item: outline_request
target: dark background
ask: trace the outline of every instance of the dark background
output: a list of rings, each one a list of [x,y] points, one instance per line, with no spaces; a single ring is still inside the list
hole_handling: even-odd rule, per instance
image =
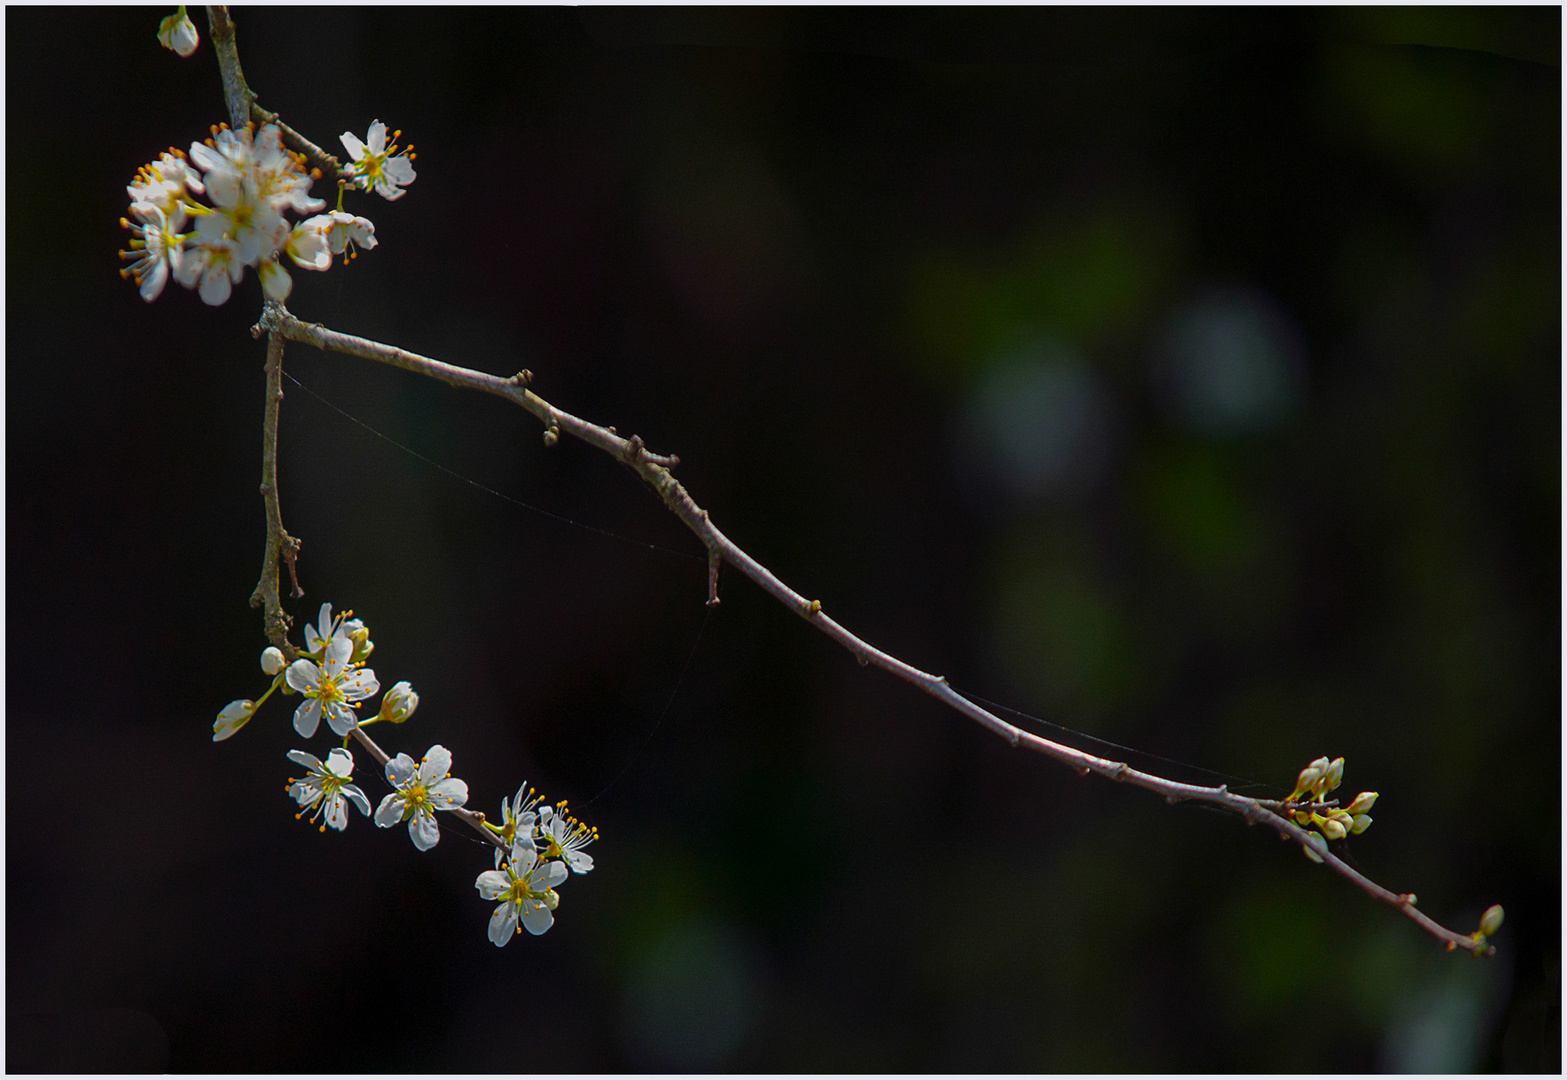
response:
[[[524,366],[557,405],[681,455],[679,475],[720,528],[843,624],[961,689],[1163,758],[1219,771],[1240,791],[1279,797],[1317,754],[1345,755],[1345,793],[1382,792],[1349,857],[1375,881],[1414,892],[1432,917],[1466,933],[1499,900],[1508,919],[1488,963],[1449,954],[1393,911],[1230,816],[1079,778],[861,667],[730,570],[710,617],[699,546],[629,472],[579,444],[545,450],[538,423],[512,407],[353,358],[291,346],[286,371],[334,406],[477,484],[632,542],[547,518],[448,476],[288,383],[281,428],[281,507],[302,541],[303,625],[323,599],[355,609],[377,641],[382,686],[408,678],[423,696],[406,727],[379,731],[389,751],[453,753],[474,805],[491,815],[524,778],[601,830],[597,870],[564,886],[555,928],[495,950],[474,884],[490,850],[449,826],[434,852],[356,816],[345,834],[322,835],[291,818],[291,700],[272,701],[236,739],[209,742],[212,718],[226,701],[260,693],[260,618],[248,606],[264,538],[257,486],[264,344],[251,340],[261,294],[252,272],[222,309],[172,285],[154,305],[115,275],[125,183],[165,146],[186,147],[226,116],[207,28],[188,61],[153,39],[164,10],[7,9],[7,1067],[245,1071],[1560,1069],[1560,10],[239,10],[244,71],[263,104],[329,149],[376,118],[405,131],[419,168],[405,199],[349,196],[376,224],[380,247],[325,274],[294,273],[299,317],[505,376]],[[1223,778],[1142,755],[1131,763],[1204,784]],[[359,781],[374,802],[386,791],[361,753]]]

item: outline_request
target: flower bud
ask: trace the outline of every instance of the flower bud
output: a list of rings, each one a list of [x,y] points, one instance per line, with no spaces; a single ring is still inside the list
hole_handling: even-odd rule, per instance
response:
[[[1330,818],[1319,820],[1317,825],[1323,836],[1330,840],[1338,840],[1343,838],[1347,831],[1344,825],[1340,821]]]
[[[1361,814],[1357,814],[1352,816],[1353,825],[1349,828],[1351,833],[1357,835],[1361,834],[1369,828],[1373,821],[1371,815]]]
[[[358,619],[351,619],[342,624],[342,629],[346,631],[349,637],[354,642],[354,648],[349,662],[356,663],[362,663],[367,659],[375,647],[369,636],[369,632],[362,621]]]
[[[257,707],[254,701],[247,699],[232,701],[221,710],[213,726],[213,742],[226,740],[246,724],[253,715]]]
[[[1345,759],[1342,757],[1334,759],[1323,775],[1324,790],[1330,792],[1340,786],[1342,779]]]
[[[1324,757],[1316,760],[1309,764],[1299,775],[1295,792],[1296,795],[1304,794],[1311,791],[1317,784],[1328,765],[1328,760]]]
[[[1368,813],[1379,796],[1378,792],[1361,792],[1356,797],[1344,810],[1351,815],[1362,815]]]
[[[286,665],[281,650],[274,646],[268,646],[261,655],[260,664],[265,674],[274,676],[281,672]]]
[[[407,720],[417,708],[419,699],[417,693],[412,690],[409,682],[405,680],[394,684],[383,697],[378,718],[394,723],[401,723]]]
[[[552,911],[558,909],[559,899],[558,893],[552,888],[546,890],[540,897],[547,908]]]
[[[175,52],[182,57],[188,57],[197,49],[199,38],[195,27],[182,4],[175,13],[163,19],[160,23],[157,38],[163,46]]]
[[[1502,906],[1498,904],[1487,909],[1482,916],[1480,923],[1480,933],[1487,938],[1496,934],[1503,922],[1504,913]]]
[[[1322,857],[1327,851],[1327,843],[1322,837],[1315,833],[1307,834],[1307,842],[1302,849],[1307,858],[1314,862],[1319,863],[1324,861]]]

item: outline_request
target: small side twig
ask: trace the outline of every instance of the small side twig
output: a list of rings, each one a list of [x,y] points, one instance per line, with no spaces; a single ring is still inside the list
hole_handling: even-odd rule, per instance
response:
[[[1007,740],[1013,747],[1023,747],[1055,759],[1085,776],[1091,773],[1157,793],[1170,802],[1199,801],[1236,813],[1250,824],[1264,824],[1320,859],[1322,863],[1369,895],[1396,908],[1451,950],[1462,948],[1479,956],[1494,953],[1494,947],[1477,948],[1473,937],[1450,931],[1416,909],[1414,896],[1383,888],[1313,842],[1312,835],[1278,812],[1320,806],[1249,798],[1229,792],[1224,784],[1214,788],[1179,783],[1042,738],[1006,722],[953,690],[944,677],[927,673],[863,641],[825,613],[820,603],[797,593],[725,536],[670,472],[679,459],[647,451],[639,438],[623,439],[613,429],[596,425],[561,411],[511,379],[504,379],[431,359],[390,346],[300,322],[277,305],[276,333],[324,350],[356,355],[437,379],[448,384],[500,396],[530,411],[545,424],[547,445],[565,433],[602,450],[631,467],[703,543],[709,554],[709,604],[716,601],[717,566],[726,561],[849,652],[863,665],[873,664],[908,682]]]

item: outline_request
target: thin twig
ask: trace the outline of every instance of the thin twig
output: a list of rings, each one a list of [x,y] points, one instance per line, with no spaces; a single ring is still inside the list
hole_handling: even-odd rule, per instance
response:
[[[280,557],[287,562],[292,586],[291,598],[298,599],[304,595],[297,578],[296,561],[301,542],[287,533],[282,524],[277,476],[277,431],[280,406],[283,396],[281,376],[285,337],[275,330],[269,332],[266,364],[267,390],[264,410],[261,493],[264,501],[267,526],[263,565],[258,583],[250,599],[251,607],[263,607],[265,632],[268,639],[283,652],[290,662],[297,658],[297,651],[287,637],[292,620],[283,608],[279,594],[278,562]],[[251,330],[258,337],[267,322],[265,314],[262,322]]]
[[[1475,939],[1447,929],[1415,909],[1413,895],[1390,892],[1312,843],[1308,832],[1273,810],[1283,804],[1261,801],[1229,792],[1224,784],[1214,788],[1179,783],[1033,735],[1003,720],[954,691],[943,677],[926,673],[865,642],[826,614],[821,604],[794,591],[725,536],[670,473],[678,458],[648,452],[639,437],[622,438],[612,430],[564,413],[525,388],[526,377],[504,379],[296,320],[279,305],[274,325],[276,334],[323,349],[364,357],[443,381],[450,385],[487,392],[525,408],[545,423],[547,444],[552,445],[563,431],[609,454],[635,470],[704,544],[710,557],[709,604],[716,601],[716,568],[720,560],[736,567],[784,605],[854,655],[862,665],[873,664],[910,683],[1017,746],[1049,756],[1086,776],[1091,773],[1157,793],[1170,802],[1198,801],[1232,811],[1251,824],[1263,824],[1321,858],[1323,863],[1372,897],[1397,908],[1450,949],[1474,950]],[[1494,954],[1494,946],[1480,951]]]

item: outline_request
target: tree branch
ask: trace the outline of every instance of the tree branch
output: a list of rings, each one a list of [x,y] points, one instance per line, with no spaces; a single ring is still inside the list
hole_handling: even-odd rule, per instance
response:
[[[241,69],[235,41],[235,28],[226,5],[209,5],[208,9],[209,27],[213,45],[220,67],[225,100],[229,114],[229,126],[236,131],[244,127],[249,120],[255,95],[249,89]]]
[[[1249,824],[1265,824],[1284,839],[1291,840],[1373,898],[1392,905],[1449,948],[1494,954],[1494,946],[1477,949],[1474,938],[1448,930],[1416,909],[1414,895],[1389,892],[1314,843],[1313,835],[1274,811],[1282,803],[1266,802],[1230,793],[1224,785],[1214,788],[1179,783],[1033,735],[1003,720],[951,689],[945,678],[922,671],[865,642],[827,615],[820,604],[794,591],[725,536],[671,474],[679,459],[648,452],[639,437],[621,438],[613,428],[602,427],[559,410],[525,388],[532,377],[526,371],[506,380],[298,320],[276,304],[273,333],[324,350],[356,355],[430,377],[454,386],[490,393],[525,408],[545,424],[545,445],[553,445],[563,432],[605,452],[633,469],[704,544],[709,554],[709,604],[715,603],[718,562],[726,560],[792,611],[853,654],[862,665],[873,664],[910,683],[1010,742],[1053,758],[1084,776],[1093,773],[1157,793],[1171,803],[1197,800],[1239,814]]]
[[[264,411],[261,492],[266,510],[267,531],[262,572],[249,602],[252,607],[263,607],[264,630],[269,640],[282,651],[289,662],[297,658],[297,651],[286,635],[293,620],[283,609],[279,593],[278,561],[280,556],[286,561],[292,584],[291,599],[300,599],[304,594],[297,580],[296,561],[301,542],[287,533],[282,524],[278,489],[276,459],[278,418],[283,394],[281,376],[286,337],[274,330],[269,333],[266,363],[267,391]],[[251,334],[257,338],[266,328],[267,314],[253,329]]]

